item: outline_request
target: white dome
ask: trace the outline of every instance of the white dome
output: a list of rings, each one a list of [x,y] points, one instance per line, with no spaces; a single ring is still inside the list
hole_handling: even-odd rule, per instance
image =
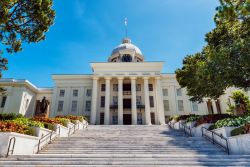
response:
[[[120,52],[122,50],[128,50],[135,51],[136,54],[142,55],[142,53],[140,49],[136,46],[132,44],[130,39],[126,38],[122,41],[124,42],[113,49],[112,54],[113,55]]]

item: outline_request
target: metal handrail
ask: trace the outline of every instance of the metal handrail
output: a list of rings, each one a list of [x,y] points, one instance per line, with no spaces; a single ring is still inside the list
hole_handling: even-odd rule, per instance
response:
[[[60,126],[58,126],[55,131],[52,131],[44,136],[41,137],[38,142],[38,145],[37,154],[40,150],[40,144],[44,141],[46,141],[49,137],[49,141],[48,144],[51,143],[53,134],[57,132],[57,128],[59,131],[59,136],[60,134]]]
[[[228,139],[221,134],[219,134],[208,129],[209,128],[202,127],[202,136],[210,141],[212,141],[213,144],[217,144],[219,146],[225,150],[223,151],[226,151],[228,155],[230,154],[229,150]],[[226,145],[226,146],[214,139],[214,135],[218,136],[219,137],[225,141]],[[212,138],[204,133],[203,131],[204,129],[209,132],[212,133]]]
[[[10,150],[11,152],[11,156],[13,154],[15,146],[16,141],[16,137],[11,137],[13,138],[10,138],[8,146],[8,148],[6,156],[7,158],[9,155]],[[14,141],[11,151],[10,149],[12,141]]]
[[[185,134],[189,135],[190,136],[192,137],[192,131],[190,126],[188,126],[186,124],[183,124],[183,123],[179,122],[179,129],[183,129],[183,130]],[[183,126],[181,127],[181,126]],[[183,127],[183,128],[182,128]],[[188,130],[188,131],[187,130]]]
[[[73,128],[73,133],[75,133],[75,131],[79,129],[79,121],[77,124],[73,124],[75,125],[70,128],[69,129],[68,133],[68,137],[72,134],[70,133]],[[78,125],[78,128],[75,127]]]

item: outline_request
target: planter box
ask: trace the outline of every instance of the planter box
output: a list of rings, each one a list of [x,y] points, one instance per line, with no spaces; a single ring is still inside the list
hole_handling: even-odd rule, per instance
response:
[[[225,137],[230,137],[231,135],[231,131],[236,128],[238,127],[223,127],[221,128],[220,128],[212,130],[214,132],[218,134],[221,134]]]
[[[51,130],[45,128],[37,127],[32,127],[34,128],[35,136],[37,136],[39,139],[43,137],[41,136],[44,136],[52,132]]]
[[[193,128],[196,122],[195,120],[194,122],[192,122],[186,123],[186,126],[192,128]]]
[[[229,137],[228,136],[229,146],[230,154],[250,154],[250,134],[243,134],[245,135],[240,135]]]
[[[89,123],[85,120],[82,121],[82,122],[84,126],[83,127],[83,128],[87,128],[88,124]]]
[[[56,132],[56,135],[57,133],[59,137],[68,137],[69,130],[70,129],[66,127],[59,124],[55,124],[54,127],[54,128]],[[61,130],[58,129],[59,127],[60,129]]]
[[[1,132],[0,135],[0,157],[6,156],[8,148],[9,142],[9,140],[13,137],[17,138],[16,139],[13,155],[20,155],[29,154],[33,154],[37,152],[38,138],[33,136],[27,135],[11,132]],[[11,150],[12,148],[12,144],[10,148]]]
[[[78,130],[85,128],[85,124],[82,124],[84,123],[77,120],[77,129],[80,129]]]
[[[193,136],[197,137],[201,137],[202,135],[202,127],[208,128],[213,124],[209,123],[204,123],[206,124],[202,124],[196,127],[194,127],[191,129],[192,135]],[[209,136],[209,133],[208,134]]]

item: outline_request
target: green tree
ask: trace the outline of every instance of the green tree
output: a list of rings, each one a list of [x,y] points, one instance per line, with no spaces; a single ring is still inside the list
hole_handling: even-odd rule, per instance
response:
[[[1,41],[0,48],[0,68],[1,78],[2,70],[7,70],[7,63],[8,63],[7,59],[3,58],[3,53],[6,52],[10,54],[18,52],[22,50],[22,43],[29,43],[38,42],[45,39],[45,32],[47,32],[50,26],[53,24],[55,16],[55,12],[52,8],[53,2],[52,0],[0,0],[0,43]]]
[[[227,87],[233,86],[246,89],[250,87],[250,0],[220,0],[221,5],[217,8],[217,12],[214,19],[217,27],[207,34],[205,38],[207,44],[200,53],[189,55],[184,59],[182,68],[176,71],[178,81],[182,87],[186,87],[191,100],[200,101],[205,97],[209,97],[215,99],[222,95]],[[189,59],[197,60],[197,55],[202,59],[197,62],[193,61],[185,61]],[[188,78],[186,75],[190,73]]]

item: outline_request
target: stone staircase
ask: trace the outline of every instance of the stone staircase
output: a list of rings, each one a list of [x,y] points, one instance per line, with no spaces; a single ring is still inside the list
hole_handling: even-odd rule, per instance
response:
[[[223,151],[201,137],[188,137],[182,132],[170,129],[168,126],[121,126],[117,125],[101,126],[95,125],[97,126],[89,126],[88,129],[80,130],[68,138],[58,138],[42,150],[41,150],[39,154],[33,155],[10,156],[9,158],[0,158],[0,166],[40,166],[71,166],[112,167],[147,167],[151,166],[168,167],[207,166],[213,166],[217,167],[224,166],[232,166],[243,167],[250,166],[250,156],[246,155],[228,155]]]

